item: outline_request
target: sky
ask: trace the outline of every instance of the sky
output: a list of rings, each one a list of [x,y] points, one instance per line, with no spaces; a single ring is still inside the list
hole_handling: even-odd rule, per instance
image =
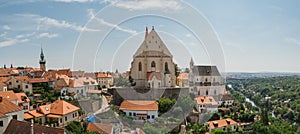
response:
[[[122,72],[129,70],[133,55],[144,39],[146,25],[151,30],[153,26],[173,55],[174,62],[182,68],[187,68],[192,57],[197,65],[217,65],[221,72],[300,72],[300,11],[299,7],[300,1],[296,0],[245,0],[241,1],[235,0],[186,0],[178,1],[156,0],[130,0],[124,1],[108,0],[0,0],[0,66],[6,65],[39,67],[39,55],[42,46],[47,61],[46,65],[48,69],[70,68],[74,70],[97,71],[113,71],[117,69]]]

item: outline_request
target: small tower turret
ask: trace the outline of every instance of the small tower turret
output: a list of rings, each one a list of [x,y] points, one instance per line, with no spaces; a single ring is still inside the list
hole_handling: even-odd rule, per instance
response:
[[[46,71],[46,61],[44,55],[42,47],[41,49],[40,58],[39,62],[40,66],[40,68],[42,71]]]

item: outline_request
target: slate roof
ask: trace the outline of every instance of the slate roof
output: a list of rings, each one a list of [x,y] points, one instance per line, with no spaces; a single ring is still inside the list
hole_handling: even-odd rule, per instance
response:
[[[197,76],[197,75],[202,76],[221,76],[216,66],[194,66],[193,69],[193,74]]]

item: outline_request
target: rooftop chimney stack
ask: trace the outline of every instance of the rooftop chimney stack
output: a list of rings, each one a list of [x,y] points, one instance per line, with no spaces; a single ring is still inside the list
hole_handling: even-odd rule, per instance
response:
[[[148,27],[146,25],[146,29],[145,38],[146,39],[148,35]]]

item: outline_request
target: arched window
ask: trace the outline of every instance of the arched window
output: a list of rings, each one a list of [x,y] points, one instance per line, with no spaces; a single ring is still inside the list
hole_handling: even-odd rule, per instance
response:
[[[165,71],[168,71],[168,64],[169,63],[165,62]]]
[[[143,63],[139,62],[138,69],[140,71],[142,71],[142,64]]]
[[[208,90],[206,90],[206,94],[208,97]]]
[[[215,96],[217,93],[215,88],[214,93]]]
[[[205,81],[206,82],[209,80],[206,78]]]
[[[156,65],[154,61],[151,62],[151,67],[155,67]]]

